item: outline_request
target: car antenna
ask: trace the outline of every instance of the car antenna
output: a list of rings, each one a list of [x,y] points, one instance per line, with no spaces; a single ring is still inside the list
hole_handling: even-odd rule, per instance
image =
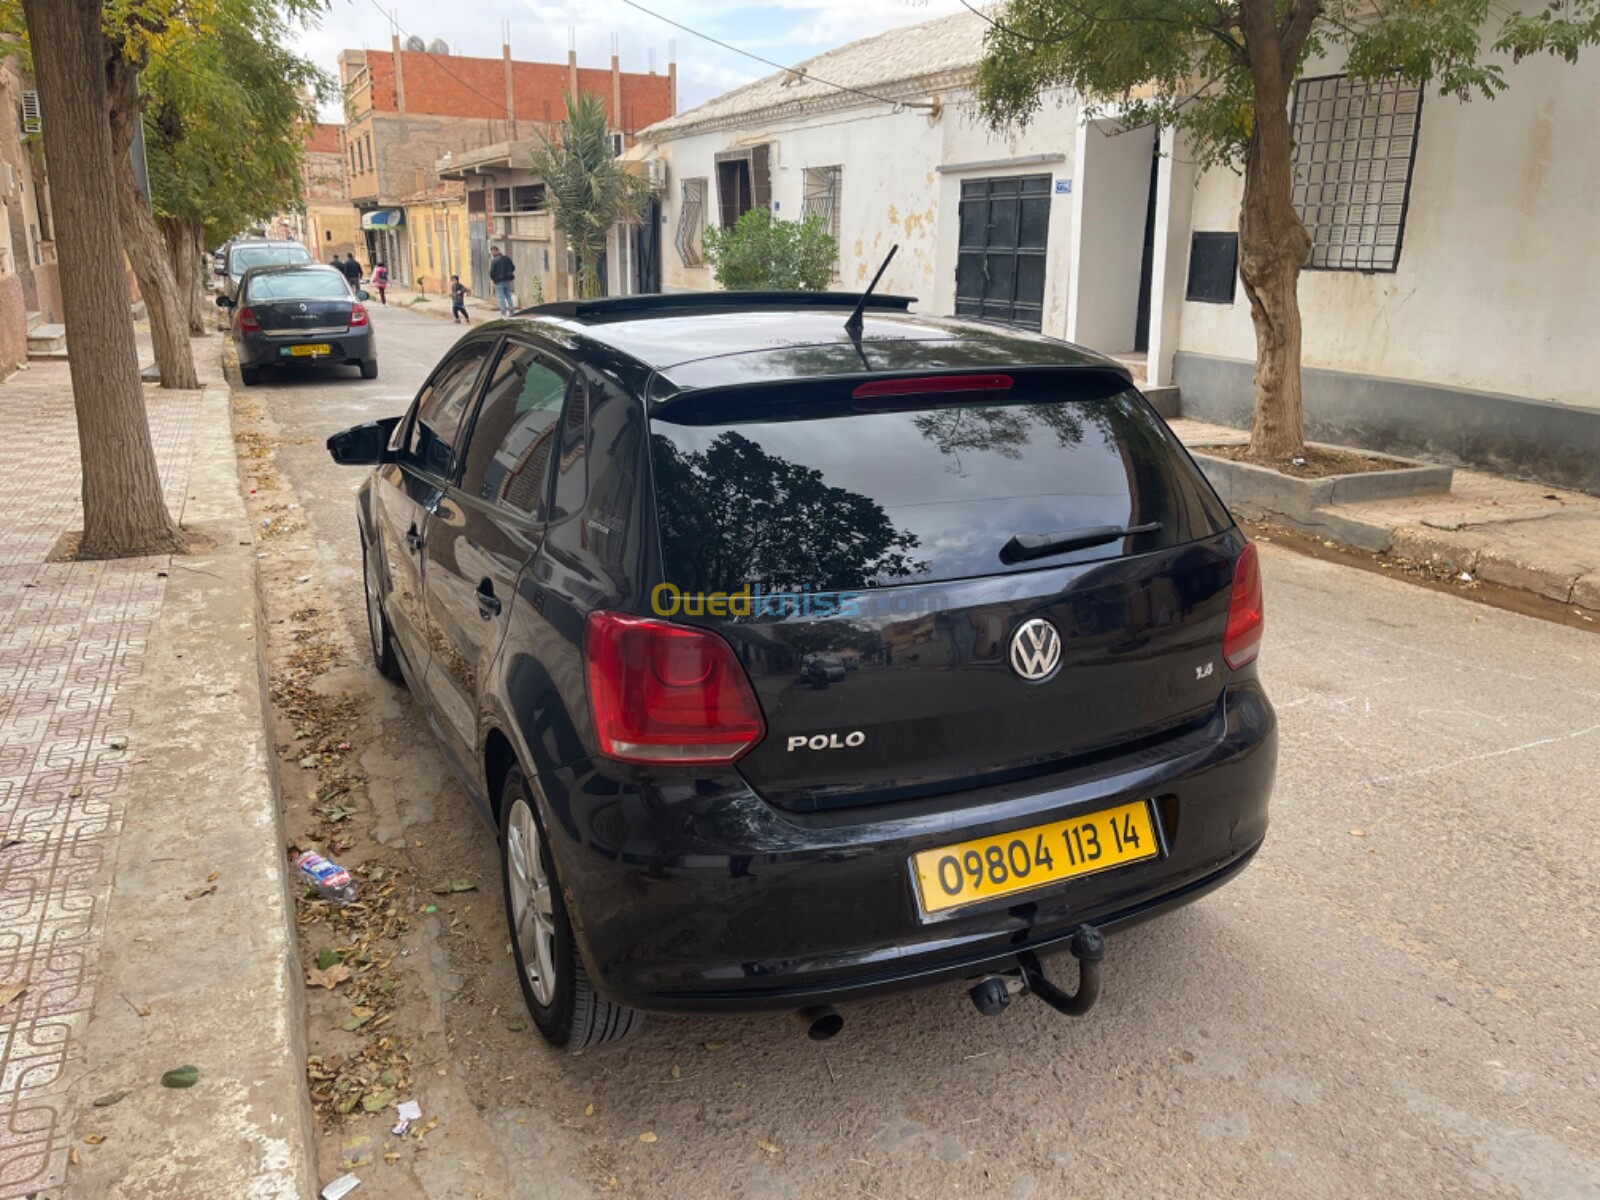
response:
[[[898,244],[893,244],[872,280],[861,296],[845,325],[845,329],[853,339],[859,339],[863,326],[863,312],[878,283],[898,249]]]

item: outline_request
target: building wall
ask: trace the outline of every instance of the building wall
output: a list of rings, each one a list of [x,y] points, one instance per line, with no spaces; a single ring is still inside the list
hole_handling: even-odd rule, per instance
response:
[[[869,283],[892,244],[900,247],[877,289],[919,297],[918,311],[948,316],[954,309],[962,179],[1034,174],[1071,177],[1075,113],[1037,122],[1018,138],[999,138],[987,131],[958,97],[948,97],[937,121],[914,109],[896,113],[878,107],[831,113],[761,129],[715,131],[646,145],[645,151],[668,161],[668,185],[663,198],[663,286],[670,290],[715,288],[710,268],[686,268],[675,244],[685,179],[706,178],[707,221],[717,221],[715,153],[762,142],[769,143],[773,198],[779,218],[798,219],[803,205],[805,168],[841,165],[840,288],[859,291]],[[1044,331],[1063,337],[1066,326],[1071,194],[1052,198],[1045,291]]]
[[[428,294],[448,293],[450,274],[457,274],[470,291],[472,284],[469,243],[464,200],[460,197],[453,197],[445,201],[433,200],[416,201],[405,205],[405,220],[409,243],[411,286]]]
[[[1492,102],[1477,99],[1469,104],[1425,93],[1398,271],[1390,274],[1306,270],[1298,285],[1304,326],[1304,364],[1311,368],[1550,401],[1600,411],[1600,374],[1593,335],[1600,322],[1600,223],[1593,217],[1600,186],[1600,55],[1586,54],[1573,66],[1543,57],[1505,68],[1510,89]],[[1179,334],[1180,352],[1237,360],[1254,360],[1254,335],[1242,284],[1232,306],[1184,303]],[[1204,174],[1194,195],[1192,229],[1237,231],[1240,180],[1226,171]]]
[[[21,279],[13,272],[0,273],[0,376],[7,375],[27,359],[27,319]]]
[[[306,219],[307,229],[307,247],[320,262],[330,262],[334,254],[345,255],[355,253],[364,258],[366,250],[361,234],[357,210],[347,204],[311,204],[307,205]]]

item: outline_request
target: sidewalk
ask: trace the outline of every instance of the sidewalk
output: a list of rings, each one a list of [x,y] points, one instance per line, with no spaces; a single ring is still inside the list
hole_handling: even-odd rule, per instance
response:
[[[1331,540],[1360,548],[1384,547],[1383,552],[1400,558],[1428,563],[1490,583],[1527,591],[1600,614],[1600,498],[1455,467],[1451,492],[1341,505],[1330,511],[1336,517],[1322,533]],[[1168,422],[1186,446],[1240,444],[1249,441],[1246,431],[1182,418]]]
[[[300,998],[294,962],[255,638],[254,552],[238,489],[228,398],[215,337],[194,343],[205,387],[193,392],[144,391],[169,508],[215,546],[190,555],[75,564],[45,561],[62,534],[81,527],[77,439],[67,364],[39,364],[0,383],[0,413],[32,435],[0,447],[0,464],[19,485],[0,537],[0,981],[14,997],[0,1006],[0,1199],[161,1195],[303,1197],[307,1131],[295,1013]],[[160,1086],[164,1070],[194,1064],[200,1083],[183,1091]]]

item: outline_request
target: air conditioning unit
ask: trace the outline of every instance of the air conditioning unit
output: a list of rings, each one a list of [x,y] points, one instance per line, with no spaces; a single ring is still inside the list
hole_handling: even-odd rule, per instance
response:
[[[22,120],[21,127],[24,134],[39,134],[42,129],[42,125],[38,93],[34,91],[22,91]]]

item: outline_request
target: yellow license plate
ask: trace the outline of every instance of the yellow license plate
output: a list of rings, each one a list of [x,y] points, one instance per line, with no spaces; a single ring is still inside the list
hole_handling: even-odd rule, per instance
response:
[[[305,344],[303,345],[296,345],[288,348],[289,354],[294,357],[317,356],[331,355],[331,344]]]
[[[1062,821],[921,852],[911,860],[923,913],[930,914],[1025,891],[1158,856],[1160,851],[1148,801],[1139,801]]]

